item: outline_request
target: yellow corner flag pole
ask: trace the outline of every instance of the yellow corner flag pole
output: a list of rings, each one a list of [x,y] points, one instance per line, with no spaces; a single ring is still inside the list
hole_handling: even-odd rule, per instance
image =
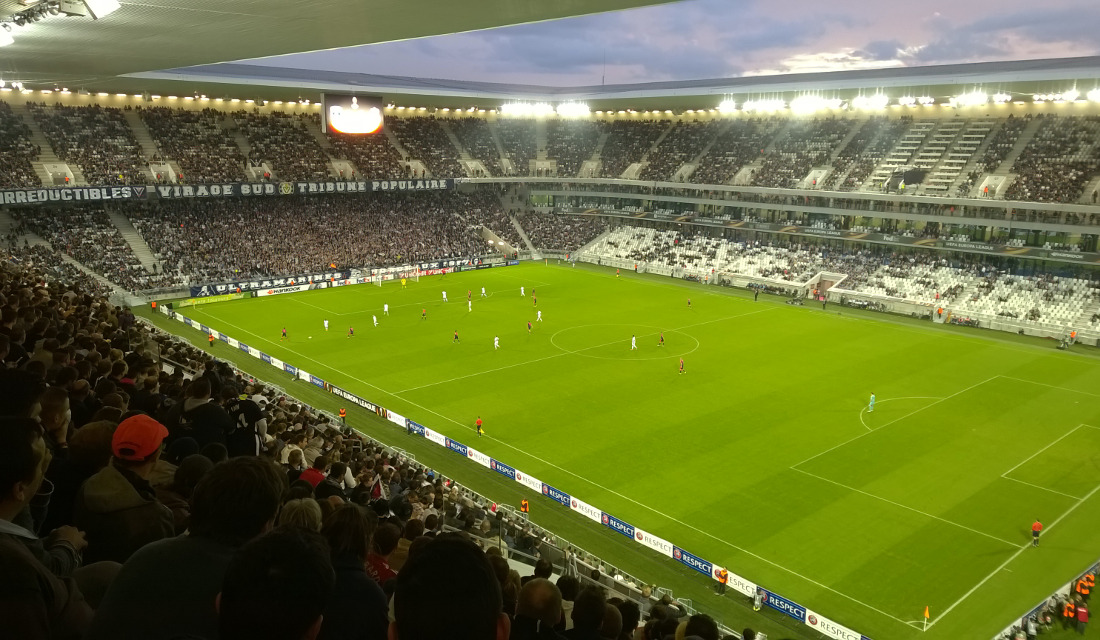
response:
[[[924,610],[924,630],[927,630],[928,622],[930,616],[929,613],[929,608],[927,605]]]

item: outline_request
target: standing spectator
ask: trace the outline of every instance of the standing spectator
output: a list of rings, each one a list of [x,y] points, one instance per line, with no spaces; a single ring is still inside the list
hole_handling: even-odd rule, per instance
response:
[[[271,529],[287,486],[284,474],[270,462],[257,458],[240,457],[216,466],[199,483],[194,492],[189,532],[185,535],[153,543],[135,553],[125,565],[109,589],[87,636],[88,640],[144,640],[150,638],[217,638],[218,620],[214,604],[226,569],[239,546]]]
[[[600,632],[604,621],[607,602],[603,588],[593,586],[582,589],[575,599],[574,606],[572,613],[573,628],[565,633],[565,637],[571,640],[598,640],[601,636]]]
[[[562,596],[557,586],[544,578],[534,578],[527,581],[522,587],[519,593],[516,611],[511,630],[510,640],[558,640],[562,637],[553,629],[561,621],[562,611]]]
[[[1089,616],[1089,612],[1086,603],[1082,602],[1079,602],[1076,607],[1076,617],[1077,619],[1076,628],[1079,635],[1084,635]]]
[[[396,525],[387,522],[381,525],[375,533],[371,552],[367,555],[366,572],[384,589],[387,582],[397,576],[397,572],[392,569],[388,562],[389,557],[397,547],[402,532]]]
[[[174,523],[172,512],[157,500],[155,492],[148,480],[160,456],[162,442],[169,432],[160,423],[143,414],[126,419],[116,428],[112,440],[112,458],[110,463],[86,481],[78,493],[74,510],[74,521],[78,528],[86,532],[89,544],[85,561],[113,560],[122,563],[144,545],[174,535]]]

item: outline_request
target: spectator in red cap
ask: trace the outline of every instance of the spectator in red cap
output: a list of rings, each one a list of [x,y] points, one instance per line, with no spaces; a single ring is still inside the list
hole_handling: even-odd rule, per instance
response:
[[[115,430],[112,440],[112,459],[108,465],[87,480],[78,493],[73,517],[79,529],[86,532],[89,545],[85,555],[85,562],[108,560],[125,562],[134,551],[151,542],[174,535],[173,513],[157,500],[155,492],[147,480],[160,456],[163,440],[169,433],[164,426],[149,416],[142,414],[124,420]]]

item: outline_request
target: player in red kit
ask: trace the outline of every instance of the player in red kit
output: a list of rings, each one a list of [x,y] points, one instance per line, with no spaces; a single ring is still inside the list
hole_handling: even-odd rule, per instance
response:
[[[685,373],[685,369],[684,362],[683,358],[679,358],[679,374],[681,374]]]
[[[1033,546],[1039,546],[1039,539],[1041,531],[1043,527],[1042,523],[1038,519],[1032,524]]]

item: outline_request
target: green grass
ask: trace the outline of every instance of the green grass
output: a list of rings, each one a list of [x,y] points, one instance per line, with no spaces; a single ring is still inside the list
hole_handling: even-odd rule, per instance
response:
[[[1100,403],[1100,363],[1088,349],[1060,353],[1048,342],[831,308],[788,306],[764,295],[758,303],[740,292],[588,267],[528,265],[426,278],[403,289],[395,283],[306,292],[181,309],[184,314],[486,453],[872,638],[987,638],[1100,556]],[[772,616],[750,615],[740,597],[707,598],[708,580],[546,500],[535,500],[533,519],[642,578],[669,584],[729,625],[771,629],[771,638],[810,636]],[[526,489],[424,441],[417,442],[359,410],[350,410],[353,423],[415,452],[421,460],[496,499],[516,503]],[[220,343],[215,348],[262,377],[286,381],[285,375]],[[300,382],[292,388],[307,402],[336,408],[336,399]],[[1034,518],[1047,524],[1040,549],[1027,547]],[[912,627],[929,605],[932,625],[926,633]],[[545,318],[528,333],[526,323],[535,319],[532,289]],[[480,414],[487,434],[479,440],[472,428]],[[473,312],[467,312],[465,290],[474,289]],[[865,410],[871,392],[879,398],[873,414]],[[685,359],[686,375],[677,374],[679,356]],[[630,336],[637,335],[639,350],[629,350]],[[291,341],[279,340],[284,325]]]

